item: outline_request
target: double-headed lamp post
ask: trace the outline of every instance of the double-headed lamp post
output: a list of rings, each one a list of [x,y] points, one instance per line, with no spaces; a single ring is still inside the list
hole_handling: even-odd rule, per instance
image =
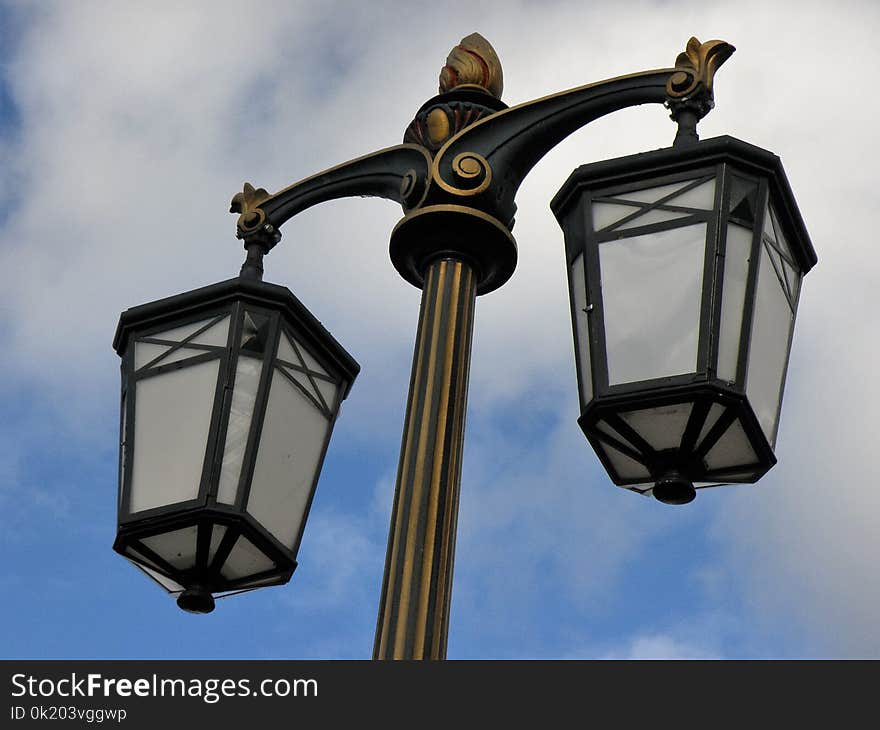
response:
[[[398,201],[406,213],[391,233],[390,258],[404,279],[423,290],[374,646],[377,659],[443,659],[446,652],[475,299],[502,286],[515,271],[514,198],[523,179],[544,154],[572,132],[613,111],[646,103],[666,103],[679,127],[672,148],[578,168],[551,204],[564,232],[581,410],[580,424],[614,483],[674,504],[691,501],[698,487],[757,480],[776,462],[773,454],[801,279],[817,260],[777,156],[727,136],[699,142],[695,125],[713,106],[713,75],[735,49],[725,42],[690,40],[673,67],[609,79],[508,108],[501,100],[502,70],[494,49],[475,33],[453,48],[440,75],[440,93],[424,104],[406,130],[403,143],[334,167],[273,194],[248,184],[231,201],[247,257],[238,278],[124,311],[113,343],[122,360],[119,526],[114,548],[164,586],[186,611],[210,612],[216,596],[289,581],[335,417],[359,366],[286,288],[262,282],[263,258],[279,241],[282,224],[311,205],[346,196],[375,196]]]

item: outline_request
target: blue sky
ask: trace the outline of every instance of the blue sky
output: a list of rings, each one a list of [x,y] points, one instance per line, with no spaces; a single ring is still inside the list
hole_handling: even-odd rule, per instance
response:
[[[291,584],[219,601],[213,615],[192,616],[110,549],[115,533],[118,360],[110,345],[120,310],[235,275],[243,257],[227,204],[245,180],[273,191],[337,163],[398,142],[415,111],[436,92],[436,77],[451,46],[476,29],[491,41],[504,64],[505,102],[513,104],[602,78],[671,65],[690,35],[728,40],[739,49],[716,77],[716,108],[700,126],[703,137],[728,133],[781,155],[820,259],[803,289],[777,451],[779,463],[758,485],[707,490],[686,507],[676,509],[613,487],[580,432],[561,234],[547,204],[572,170],[579,164],[669,145],[675,129],[660,106],[628,110],[597,122],[560,145],[536,167],[516,198],[519,269],[505,288],[478,300],[449,645],[449,658],[740,657],[878,657],[880,644],[873,613],[880,597],[877,469],[872,418],[880,401],[875,371],[878,254],[874,240],[877,100],[870,95],[880,55],[871,37],[880,9],[870,2],[812,3],[599,2],[337,3],[21,3],[0,1],[0,329],[6,345],[0,380],[0,586],[0,657],[15,658],[366,658],[370,657],[420,293],[399,278],[387,258],[388,236],[401,211],[387,201],[348,199],[307,211],[285,226],[283,242],[266,259],[266,279],[289,286],[363,366],[333,436]]]

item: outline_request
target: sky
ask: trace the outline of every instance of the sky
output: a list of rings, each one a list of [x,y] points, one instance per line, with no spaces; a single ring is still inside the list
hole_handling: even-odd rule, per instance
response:
[[[0,0],[0,329],[5,345],[0,374],[0,587],[0,658],[370,658],[420,293],[400,278],[387,259],[388,237],[402,211],[390,201],[351,198],[314,207],[285,224],[283,241],[266,258],[266,280],[290,287],[363,367],[336,425],[291,583],[221,600],[211,615],[193,616],[111,549],[116,527],[119,361],[110,344],[121,310],[236,275],[244,257],[228,204],[245,180],[272,191],[346,160],[398,143],[418,107],[434,94],[447,52],[475,30],[493,43],[504,69],[504,100],[511,105],[615,75],[671,66],[690,36],[730,41],[738,49],[715,77],[716,108],[698,127],[703,138],[727,133],[780,155],[820,261],[804,281],[776,451],[779,462],[759,483],[701,491],[692,504],[674,508],[613,486],[577,425],[578,405],[562,236],[548,203],[575,166],[670,145],[676,128],[659,104],[621,111],[583,128],[544,157],[517,194],[518,269],[508,284],[477,302],[448,654],[450,658],[878,658],[876,606],[880,604],[880,500],[874,419],[880,402],[877,378],[880,256],[872,230],[877,208],[876,76],[880,6],[872,2],[755,1],[505,2],[12,2]]]

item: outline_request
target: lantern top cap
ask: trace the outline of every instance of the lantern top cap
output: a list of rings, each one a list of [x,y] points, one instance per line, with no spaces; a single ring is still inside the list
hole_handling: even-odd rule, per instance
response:
[[[671,147],[583,165],[575,169],[551,201],[550,207],[560,224],[570,213],[570,209],[577,201],[580,189],[587,187],[593,188],[638,182],[662,175],[685,172],[723,163],[732,163],[738,170],[766,178],[770,187],[771,197],[780,213],[787,221],[794,234],[796,254],[805,274],[817,263],[817,257],[780,159],[775,153],[730,136],[720,136],[703,140],[688,146]]]
[[[360,370],[360,366],[287,287],[256,280],[238,277],[127,309],[121,314],[113,342],[113,347],[120,356],[124,354],[130,333],[135,330],[207,311],[240,300],[253,305],[279,310],[285,321],[310,340],[335,362],[348,382],[346,391]]]

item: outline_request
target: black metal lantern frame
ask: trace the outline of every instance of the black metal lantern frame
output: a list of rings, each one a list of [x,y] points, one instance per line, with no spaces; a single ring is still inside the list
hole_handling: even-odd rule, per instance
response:
[[[114,548],[178,598],[180,607],[204,613],[214,607],[212,595],[286,583],[296,567],[296,556],[337,412],[360,367],[287,288],[251,279],[237,278],[127,310],[121,316],[113,346],[122,358],[122,387],[119,516]],[[286,411],[293,405],[306,425],[288,427]]]
[[[614,483],[676,504],[691,500],[694,486],[757,481],[775,462],[774,448],[801,279],[817,260],[778,156],[728,136],[579,167],[550,204],[564,230],[581,407],[580,425]]]

